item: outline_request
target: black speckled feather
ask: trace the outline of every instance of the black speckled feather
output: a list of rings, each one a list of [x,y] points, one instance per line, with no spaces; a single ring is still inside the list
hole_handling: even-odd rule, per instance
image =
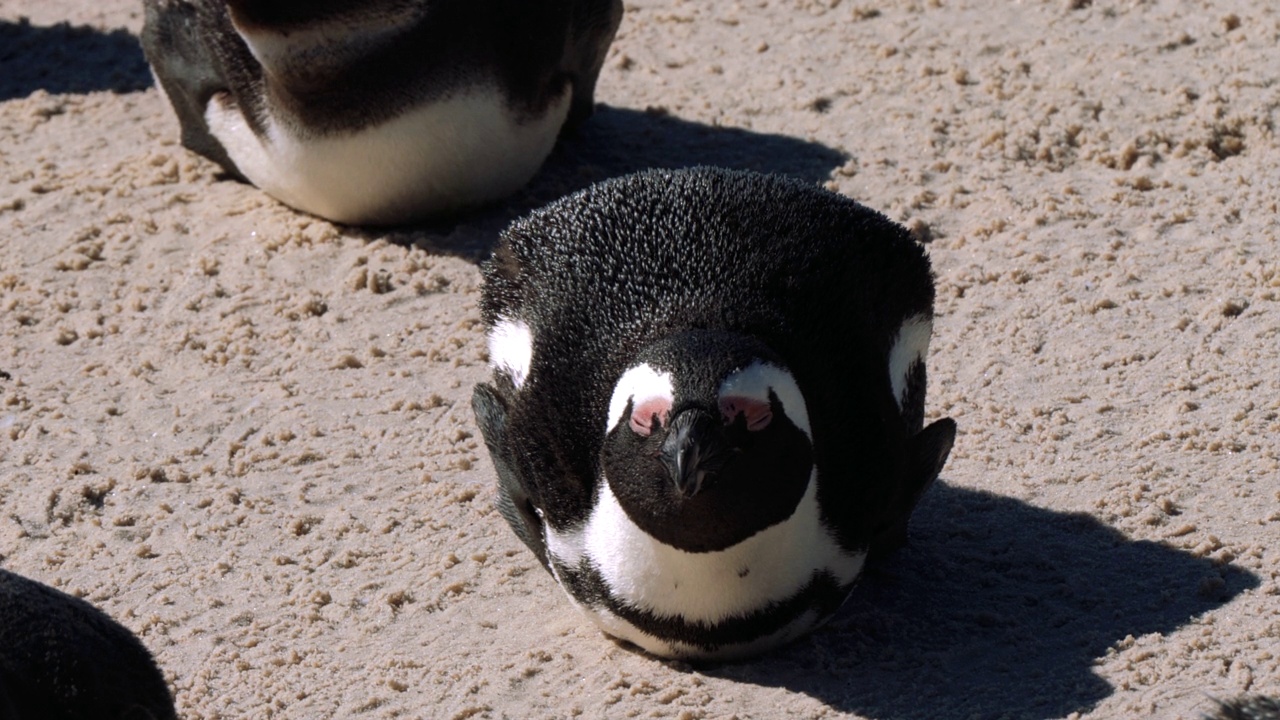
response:
[[[177,717],[165,680],[146,647],[130,631],[87,602],[30,579],[0,569],[0,718],[7,720],[95,720],[104,718],[170,720]]]

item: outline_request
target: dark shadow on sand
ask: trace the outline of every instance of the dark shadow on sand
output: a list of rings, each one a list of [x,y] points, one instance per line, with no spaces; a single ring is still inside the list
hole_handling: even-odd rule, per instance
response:
[[[0,101],[26,97],[40,89],[52,94],[81,93],[106,90],[121,93],[140,91],[152,86],[152,79],[137,37],[122,29],[107,32],[87,27],[75,27],[65,23],[47,27],[35,26],[24,18],[16,22],[0,21]]]
[[[720,127],[684,120],[666,114],[600,105],[593,116],[581,127],[565,135],[534,179],[519,193],[499,204],[460,217],[388,231],[368,230],[370,237],[384,237],[399,244],[413,244],[435,253],[458,255],[478,261],[488,255],[506,224],[536,208],[602,180],[650,168],[673,169],[706,165],[787,175],[817,184],[829,179],[831,172],[847,160],[847,154],[821,144],[787,136]]]
[[[1219,608],[1244,590],[1259,586],[1256,575],[1150,541],[1132,541],[1090,517],[1044,510],[1014,499],[938,484],[931,490],[914,518],[910,545],[865,576],[847,604],[826,628],[773,656],[752,662],[700,669],[710,675],[805,693],[837,709],[884,720],[936,720],[940,718],[990,718],[1041,720],[1089,710],[1114,690],[1092,670],[1094,661],[1125,636],[1172,632],[1197,615]]]

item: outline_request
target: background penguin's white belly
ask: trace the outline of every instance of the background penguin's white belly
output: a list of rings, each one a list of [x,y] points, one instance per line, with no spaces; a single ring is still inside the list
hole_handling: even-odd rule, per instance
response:
[[[722,620],[745,615],[791,598],[813,579],[815,572],[826,571],[843,588],[852,583],[864,565],[866,553],[846,553],[822,525],[817,500],[816,473],[792,516],[723,551],[690,553],[658,542],[631,521],[603,479],[597,504],[584,527],[561,534],[547,528],[547,548],[565,566],[576,567],[584,557],[597,570],[615,600],[652,615],[712,626]],[[605,631],[658,654],[724,657],[755,652],[755,648],[780,644],[812,628],[820,619],[813,613],[805,613],[766,638],[744,638],[744,645],[707,652],[654,637],[602,607],[583,607]]]
[[[349,223],[403,223],[434,212],[466,207],[510,194],[527,182],[550,152],[570,107],[571,90],[569,86],[542,116],[521,123],[496,88],[481,86],[420,106],[385,123],[349,133],[308,136],[295,135],[288,127],[270,118],[265,138],[254,134],[237,107],[228,106],[217,96],[206,107],[206,123],[242,173],[254,184],[286,204],[335,221]]]

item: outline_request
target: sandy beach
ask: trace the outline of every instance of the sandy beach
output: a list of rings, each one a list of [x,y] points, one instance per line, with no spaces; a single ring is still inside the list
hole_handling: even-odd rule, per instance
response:
[[[142,3],[123,0],[2,0],[0,29],[0,566],[90,600],[139,636],[164,670],[181,717],[199,720],[258,718],[867,718],[875,720],[1197,718],[1219,698],[1280,691],[1280,17],[1273,0],[754,0],[750,2],[631,0],[598,84],[596,115],[560,144],[533,183],[505,202],[459,217],[395,229],[343,227],[289,209],[179,146],[177,120],[154,86],[138,43]],[[868,572],[839,616],[812,636],[750,663],[702,666],[656,660],[610,640],[577,611],[494,510],[495,475],[470,411],[471,386],[488,376],[476,269],[510,219],[592,182],[645,168],[709,164],[782,173],[833,189],[905,223],[927,242],[938,286],[927,417],[953,416],[961,428],[949,462],[913,521],[910,546]]]

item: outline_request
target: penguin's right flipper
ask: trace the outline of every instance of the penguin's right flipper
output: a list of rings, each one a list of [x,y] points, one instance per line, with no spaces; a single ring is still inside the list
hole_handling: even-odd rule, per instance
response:
[[[542,522],[537,513],[531,497],[516,471],[516,466],[508,456],[505,434],[508,408],[497,389],[490,385],[479,382],[473,390],[472,407],[478,425],[490,453],[498,478],[498,491],[497,508],[516,534],[534,553],[542,564],[549,569]]]
[[[230,175],[247,182],[220,142],[213,136],[205,119],[206,108],[215,96],[228,90],[228,81],[210,43],[214,41],[209,30],[210,25],[226,24],[225,30],[234,38],[234,32],[225,16],[211,11],[208,3],[178,2],[174,0],[148,0],[144,3],[146,19],[140,41],[157,82],[163,90],[179,119],[183,146],[218,163]]]
[[[894,520],[876,534],[871,543],[870,555],[874,559],[884,558],[906,544],[909,518],[925,493],[938,477],[953,446],[957,430],[956,422],[950,418],[942,418],[926,427],[908,440],[905,481],[906,485],[899,497],[898,507],[894,509]]]
[[[594,112],[594,90],[609,47],[621,22],[623,11],[622,0],[583,0],[575,4],[570,33],[570,45],[566,52],[565,64],[573,80],[573,94],[571,107],[564,129],[573,130]]]

